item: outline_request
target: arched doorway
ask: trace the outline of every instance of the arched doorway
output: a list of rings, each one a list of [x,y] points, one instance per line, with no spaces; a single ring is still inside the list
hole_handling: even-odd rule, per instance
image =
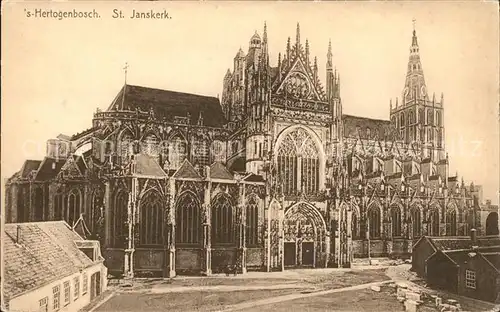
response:
[[[326,228],[324,219],[319,212],[314,206],[304,203],[299,203],[289,208],[285,213],[284,228],[284,263],[285,267],[295,267],[299,266],[310,267],[318,267],[323,260],[323,255],[326,254],[325,245],[325,236]]]
[[[486,220],[486,235],[497,235],[499,234],[498,221],[498,213],[496,212],[490,212]]]

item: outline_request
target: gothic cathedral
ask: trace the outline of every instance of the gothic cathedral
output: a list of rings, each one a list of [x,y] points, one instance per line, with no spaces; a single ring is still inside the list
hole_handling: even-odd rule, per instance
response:
[[[210,274],[223,271],[229,266],[243,273],[249,270],[273,271],[294,267],[349,267],[355,258],[378,257],[409,257],[414,242],[423,235],[442,236],[468,235],[470,228],[482,229],[478,219],[481,188],[472,184],[467,186],[455,176],[449,176],[444,131],[444,98],[428,94],[415,29],[412,36],[406,79],[400,100],[391,101],[389,120],[379,120],[343,114],[339,74],[332,63],[332,46],[328,44],[325,87],[322,83],[316,57],[311,57],[308,40],[302,41],[298,24],[294,43],[289,38],[274,67],[270,63],[266,25],[261,36],[256,32],[250,39],[247,53],[240,49],[223,79],[222,99],[125,84],[107,110],[95,112],[90,129],[71,136],[61,135],[47,142],[47,156],[42,160],[28,160],[6,183],[6,222],[63,220],[90,239],[99,240],[110,273],[126,276],[174,276],[178,274]]]

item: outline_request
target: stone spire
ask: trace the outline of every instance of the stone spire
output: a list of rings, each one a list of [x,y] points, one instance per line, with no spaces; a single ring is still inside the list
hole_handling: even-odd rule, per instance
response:
[[[415,25],[414,26],[412,39],[412,43],[410,47],[410,52],[407,70],[405,85],[403,91],[403,105],[410,101],[417,99],[428,99],[427,90],[426,86],[419,52],[418,39],[416,34]]]

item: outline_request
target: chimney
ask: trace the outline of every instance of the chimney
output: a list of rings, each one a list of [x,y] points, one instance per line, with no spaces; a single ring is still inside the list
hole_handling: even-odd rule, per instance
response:
[[[22,232],[21,234],[21,226],[19,225],[17,225],[16,240],[16,244],[20,244],[21,236]]]
[[[471,229],[470,233],[472,246],[473,248],[478,247],[477,234],[476,229]]]

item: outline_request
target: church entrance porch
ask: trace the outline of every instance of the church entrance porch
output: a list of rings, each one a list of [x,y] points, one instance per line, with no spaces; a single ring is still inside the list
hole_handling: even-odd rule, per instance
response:
[[[284,225],[284,248],[283,246],[284,255],[283,259],[285,268],[296,267],[325,267],[327,262],[328,247],[325,243],[326,235],[326,225],[320,213],[314,206],[304,203],[300,203],[291,207],[285,212]]]

